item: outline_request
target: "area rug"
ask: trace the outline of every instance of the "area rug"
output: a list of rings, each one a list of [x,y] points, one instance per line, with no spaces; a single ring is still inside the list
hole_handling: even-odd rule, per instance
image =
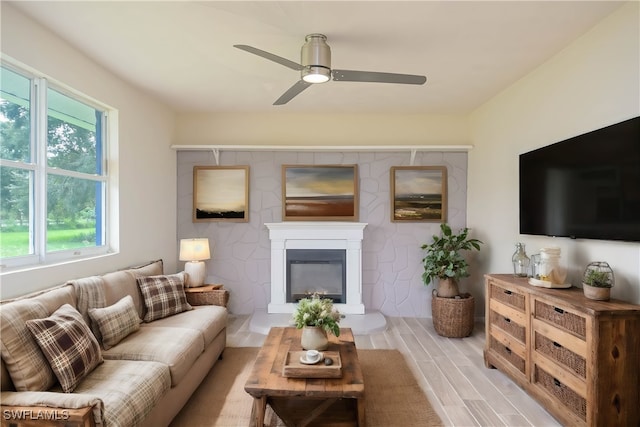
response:
[[[366,422],[369,427],[420,427],[443,426],[441,421],[417,383],[402,354],[396,350],[357,350],[362,367],[365,382]],[[249,375],[259,349],[253,347],[231,348],[225,348],[223,360],[218,361],[182,410],[171,423],[172,427],[214,426],[227,427],[250,426],[253,398],[244,391],[244,385]],[[272,411],[268,410],[265,424],[271,427],[285,426]]]

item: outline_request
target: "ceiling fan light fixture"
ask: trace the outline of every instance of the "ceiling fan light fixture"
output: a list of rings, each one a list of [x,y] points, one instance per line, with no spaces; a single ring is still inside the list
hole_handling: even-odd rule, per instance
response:
[[[305,43],[301,49],[301,63],[303,67],[301,74],[304,81],[310,83],[324,83],[331,79],[331,52],[330,48],[326,43],[326,35],[314,33],[310,34],[305,37]]]
[[[248,45],[233,45],[235,47],[279,64],[291,69],[301,72],[301,78],[273,103],[276,105],[281,105],[285,104],[313,84],[326,82],[330,80],[348,82],[366,82],[423,85],[426,81],[426,77],[421,75],[403,74],[380,72],[335,69],[331,68],[331,49],[326,42],[327,38],[324,34],[315,33],[305,36],[305,42],[301,49],[301,60],[299,64],[290,60]]]
[[[306,66],[302,71],[302,79],[309,83],[322,83],[327,82],[330,78],[331,74],[331,70],[327,68],[319,66]]]

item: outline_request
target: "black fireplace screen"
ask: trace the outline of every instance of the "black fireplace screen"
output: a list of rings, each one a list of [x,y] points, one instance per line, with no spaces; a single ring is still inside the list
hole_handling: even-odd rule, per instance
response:
[[[286,254],[286,276],[287,298],[288,303],[296,302],[315,293],[321,294],[323,297],[332,299],[336,303],[346,303],[346,251],[341,249],[287,249]]]

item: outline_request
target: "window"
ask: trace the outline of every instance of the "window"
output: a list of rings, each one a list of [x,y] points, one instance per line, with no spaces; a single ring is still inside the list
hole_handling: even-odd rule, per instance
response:
[[[106,108],[43,77],[3,63],[0,76],[0,255],[2,268],[46,264],[104,253],[108,251],[107,232],[107,206],[106,123],[108,116]]]

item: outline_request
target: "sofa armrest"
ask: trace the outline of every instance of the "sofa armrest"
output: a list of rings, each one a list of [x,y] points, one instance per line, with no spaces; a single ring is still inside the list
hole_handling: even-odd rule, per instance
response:
[[[3,427],[57,426],[61,425],[77,427],[99,427],[103,425],[103,415],[104,409],[102,400],[93,396],[78,394],[51,392],[1,392],[0,397],[1,421]]]

